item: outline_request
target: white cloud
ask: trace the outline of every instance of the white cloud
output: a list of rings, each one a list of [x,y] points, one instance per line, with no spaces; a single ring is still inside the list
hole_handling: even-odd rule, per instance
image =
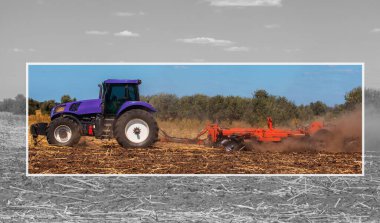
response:
[[[244,47],[232,46],[233,47],[229,47],[224,49],[225,51],[234,52],[245,52],[249,51],[249,48],[248,47]]]
[[[131,12],[116,12],[115,15],[121,17],[127,17],[139,15],[142,16],[146,14],[145,12],[141,11],[137,13]]]
[[[380,32],[380,28],[375,28],[370,31],[376,33]]]
[[[246,52],[250,50],[248,47],[240,46],[236,46],[236,43],[232,41],[228,40],[217,39],[209,37],[197,37],[193,38],[189,38],[181,39],[177,39],[178,42],[193,44],[206,45],[218,47],[223,47],[224,52],[225,51],[232,52]]]
[[[135,14],[136,13],[127,12],[118,12],[114,14],[117,16],[123,17],[134,16]]]
[[[281,6],[282,0],[205,0],[211,3],[210,4],[211,6],[226,7],[232,6],[239,7],[258,6]]]
[[[19,48],[13,48],[12,51],[16,53],[23,52],[24,52],[24,50]]]
[[[287,53],[296,53],[301,51],[301,49],[297,48],[287,48],[289,49],[285,49],[283,50]]]
[[[177,39],[177,41],[185,43],[198,44],[208,45],[217,46],[228,46],[233,44],[235,43],[229,40],[223,40],[207,37],[196,37],[194,38],[189,38],[181,39]]]
[[[281,26],[277,24],[269,24],[264,26],[264,27],[268,29],[273,29],[278,28]]]
[[[90,30],[85,32],[87,35],[106,35],[109,33],[106,31],[93,30]]]
[[[116,33],[114,33],[115,36],[126,37],[136,37],[141,36],[137,33],[134,33],[130,31],[126,30]]]
[[[17,53],[31,52],[35,52],[36,50],[33,48],[24,49],[20,48],[15,48],[11,49],[12,52]]]

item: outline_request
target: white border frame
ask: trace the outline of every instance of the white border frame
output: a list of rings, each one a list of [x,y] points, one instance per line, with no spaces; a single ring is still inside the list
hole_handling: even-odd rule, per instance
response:
[[[100,63],[92,62],[67,62],[63,63],[59,62],[50,62],[46,63],[42,62],[27,62],[26,65],[26,137],[26,176],[90,176],[95,177],[104,176],[108,177],[121,176],[130,176],[134,177],[139,176],[162,176],[203,177],[217,177],[224,176],[222,177],[235,176],[243,176],[247,177],[252,176],[258,177],[259,176],[263,177],[294,176],[347,176],[345,177],[354,176],[365,176],[365,62],[344,63],[321,62],[301,63],[296,63],[292,62],[288,63],[284,62],[280,63],[247,63],[249,62],[241,63],[219,62],[203,63],[169,62],[148,62],[150,63],[142,62],[130,62],[126,63],[122,62],[118,63],[98,62]],[[29,65],[361,65],[362,67],[362,139],[362,174],[30,174],[28,170],[29,158],[28,160],[29,150],[29,144],[28,139],[29,129],[28,116],[29,82]]]

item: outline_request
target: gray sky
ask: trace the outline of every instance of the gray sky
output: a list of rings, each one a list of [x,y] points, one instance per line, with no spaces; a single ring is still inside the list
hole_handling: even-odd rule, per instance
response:
[[[18,93],[25,93],[25,62],[366,62],[366,87],[380,88],[380,1],[376,0],[244,0],[174,0],[148,1],[144,0],[128,1],[83,0],[79,1],[67,0],[63,1],[31,0],[26,1],[0,0],[0,74],[2,82],[0,99],[14,96]]]

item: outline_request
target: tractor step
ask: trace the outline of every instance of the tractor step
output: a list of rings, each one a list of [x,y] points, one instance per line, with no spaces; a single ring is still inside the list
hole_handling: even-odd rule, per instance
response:
[[[102,132],[101,137],[104,138],[112,138],[113,133],[112,128],[113,124],[115,119],[113,118],[104,118]]]

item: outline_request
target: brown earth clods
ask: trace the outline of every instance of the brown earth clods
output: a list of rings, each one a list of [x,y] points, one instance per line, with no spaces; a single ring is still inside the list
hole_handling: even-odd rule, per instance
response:
[[[227,152],[222,148],[212,148],[201,145],[183,144],[168,142],[158,142],[150,148],[123,148],[114,140],[99,140],[92,137],[83,137],[78,145],[71,147],[59,147],[49,145],[44,137],[40,137],[40,143],[34,147],[30,134],[28,138],[29,148],[28,159],[29,157],[28,170],[30,174],[362,174],[361,108],[352,112],[347,113],[331,121],[331,125],[326,127],[329,134],[303,138],[299,139],[289,138],[280,143],[265,143],[259,144],[250,142],[246,143],[247,147],[240,151]],[[178,137],[192,138],[203,128],[204,124],[196,120],[174,121],[158,121],[160,127],[170,135]],[[42,121],[48,121],[48,117],[42,116],[29,116],[29,124]],[[231,125],[244,126],[244,123],[236,123]]]
[[[210,148],[205,146],[162,142],[157,142],[152,148],[135,148],[125,149],[119,146],[115,140],[103,141],[87,137],[84,137],[79,145],[73,147],[39,146],[30,146],[29,151],[29,174],[36,174],[361,174],[362,166],[361,152],[341,152],[337,153],[307,150],[299,151],[285,151],[281,152],[249,150],[236,151],[228,153],[222,148]]]

